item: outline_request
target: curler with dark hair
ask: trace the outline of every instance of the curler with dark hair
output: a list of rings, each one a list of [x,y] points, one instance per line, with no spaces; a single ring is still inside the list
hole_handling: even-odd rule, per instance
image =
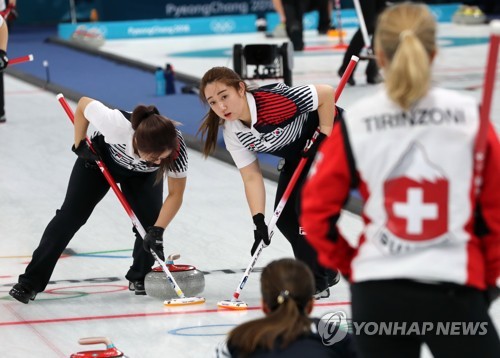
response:
[[[315,287],[313,273],[304,262],[290,258],[272,261],[264,269],[261,276],[261,284],[262,304],[265,317],[244,323],[230,331],[227,340],[219,345],[216,351],[216,357],[319,357],[358,358],[350,335],[347,331],[342,340],[332,345],[325,345],[322,337],[319,333],[319,318],[310,317],[313,307]]]
[[[228,346],[244,356],[261,349],[271,351],[276,348],[285,348],[302,336],[311,332],[311,320],[308,316],[312,307],[313,295],[315,291],[315,286],[312,272],[303,262],[289,258],[274,261],[265,267],[261,276],[261,291],[266,317],[242,324],[229,333]]]
[[[276,226],[289,241],[297,258],[307,264],[314,274],[318,298],[326,298],[329,294],[329,288],[337,282],[329,279],[327,271],[317,264],[316,253],[304,244],[304,234],[298,224],[300,193],[302,184],[312,163],[312,158],[301,158],[301,154],[317,130],[327,136],[332,131],[335,115],[335,92],[332,86],[325,84],[304,85],[291,87],[283,83],[276,83],[250,89],[235,71],[226,67],[213,67],[203,75],[200,86],[200,98],[210,107],[199,128],[204,143],[203,154],[207,157],[217,145],[219,127],[221,127],[222,137],[226,148],[240,172],[244,186],[246,199],[253,219],[259,216],[265,218],[266,197],[263,176],[258,157],[259,153],[264,153],[285,159],[285,169],[280,172],[275,199],[275,208],[283,204],[279,215],[274,215],[273,219]],[[258,247],[261,238],[270,237],[271,231],[265,228],[265,220],[259,219],[254,230],[254,248]],[[230,309],[245,306],[244,301],[237,302],[244,280],[236,290],[231,301],[219,301],[218,306]],[[243,281],[253,267],[251,263],[245,272]],[[284,206],[285,191],[288,204]],[[256,256],[261,249],[255,249]]]
[[[171,169],[173,161],[177,158],[179,143],[174,121],[171,120],[161,115],[156,107],[152,105],[148,106],[142,105],[138,105],[132,113],[131,119],[132,127],[135,131],[133,137],[133,144],[136,152],[146,153],[152,157],[157,158],[163,153],[168,150],[173,153],[166,158],[160,161],[157,179],[160,180],[167,170]]]
[[[214,67],[206,72],[201,81],[199,92],[200,99],[203,103],[207,103],[205,96],[205,89],[207,85],[219,81],[237,90],[242,83],[245,87],[246,92],[248,89],[246,84],[236,72],[226,67]],[[204,145],[203,152],[204,156],[206,157],[214,151],[216,146],[219,126],[223,124],[223,120],[211,109],[209,109],[202,122],[198,130],[197,134],[200,134],[202,139],[206,138]]]
[[[156,114],[158,115],[160,114],[158,109],[153,105],[146,106],[144,105],[138,105],[133,111],[131,119],[132,127],[134,130],[138,130],[137,129],[141,123],[149,117]]]
[[[163,233],[182,206],[186,182],[188,163],[187,149],[181,131],[176,128],[176,123],[161,115],[155,106],[138,105],[132,113],[108,107],[99,101],[88,97],[81,97],[74,113],[61,95],[57,97],[74,123],[73,142],[77,158],[72,171],[63,205],[64,210],[58,210],[44,232],[38,247],[34,252],[25,273],[19,276],[19,282],[8,292],[14,299],[26,303],[35,298],[36,294],[45,290],[61,254],[75,234],[88,219],[107,191],[112,187],[132,221],[135,235],[133,262],[125,276],[129,283],[129,290],[138,295],[146,295],[145,277],[150,272],[155,260],[163,255]],[[84,148],[91,140],[93,150],[100,156],[94,156]],[[168,168],[168,176],[165,180],[169,190],[164,198],[164,174]],[[88,131],[91,124],[97,130],[90,141]],[[88,163],[94,161],[106,179]],[[180,298],[184,295],[180,290],[174,289]],[[147,250],[143,249],[144,241],[148,243]],[[169,281],[175,286],[169,276]]]

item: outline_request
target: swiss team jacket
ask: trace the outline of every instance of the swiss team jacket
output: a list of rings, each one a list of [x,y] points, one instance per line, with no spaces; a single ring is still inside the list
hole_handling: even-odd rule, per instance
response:
[[[402,278],[434,282],[451,282],[483,289],[487,286],[499,286],[500,266],[500,148],[493,126],[489,126],[487,136],[487,149],[481,191],[476,200],[474,195],[473,174],[473,149],[479,126],[478,106],[473,98],[449,90],[434,88],[408,112],[403,111],[389,99],[384,90],[359,101],[346,111],[344,118],[336,123],[330,137],[323,143],[303,192],[301,223],[309,241],[318,253],[320,262],[327,267],[338,268],[354,282]],[[337,229],[337,219],[352,187],[358,188],[364,202],[363,215],[364,229],[355,248],[351,246]]]

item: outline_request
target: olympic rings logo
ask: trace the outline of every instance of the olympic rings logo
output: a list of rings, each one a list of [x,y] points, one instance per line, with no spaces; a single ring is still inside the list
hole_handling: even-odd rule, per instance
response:
[[[211,30],[215,33],[230,33],[234,31],[236,27],[236,25],[235,21],[231,20],[214,20],[210,22],[209,26]]]

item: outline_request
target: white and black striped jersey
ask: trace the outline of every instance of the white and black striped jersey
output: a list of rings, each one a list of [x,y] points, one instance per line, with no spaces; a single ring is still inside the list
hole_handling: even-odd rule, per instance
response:
[[[240,120],[232,121],[225,121],[223,128],[223,135],[226,147],[238,168],[242,168],[257,160],[256,153],[272,153],[282,149],[300,138],[311,111],[318,110],[318,95],[316,89],[313,85],[290,87],[282,83],[278,83],[262,87],[252,92],[246,94],[251,116],[251,128],[246,127]]]
[[[106,143],[109,145],[109,151],[114,161],[121,166],[129,170],[136,172],[153,172],[159,168],[148,166],[134,151],[132,143],[134,131],[131,124],[130,119],[131,113],[115,109],[111,109],[107,107],[99,101],[94,100],[87,105],[85,109],[84,114],[87,119],[98,131],[94,135],[103,134]],[[172,166],[172,169],[167,172],[167,176],[175,178],[182,178],[187,176],[188,160],[186,145],[181,132],[176,128],[179,145],[178,152]]]

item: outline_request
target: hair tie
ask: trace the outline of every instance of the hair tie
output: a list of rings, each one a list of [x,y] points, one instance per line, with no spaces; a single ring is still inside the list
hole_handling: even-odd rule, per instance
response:
[[[399,35],[399,40],[402,41],[407,37],[410,36],[414,35],[414,34],[413,30],[409,29],[407,29],[402,31],[401,31]]]
[[[156,114],[159,114],[157,110],[154,109],[154,110],[145,111],[142,117],[142,120],[144,120]]]
[[[277,303],[281,305],[284,302],[288,299],[289,295],[289,291],[287,290],[282,290],[278,296],[277,299]]]

